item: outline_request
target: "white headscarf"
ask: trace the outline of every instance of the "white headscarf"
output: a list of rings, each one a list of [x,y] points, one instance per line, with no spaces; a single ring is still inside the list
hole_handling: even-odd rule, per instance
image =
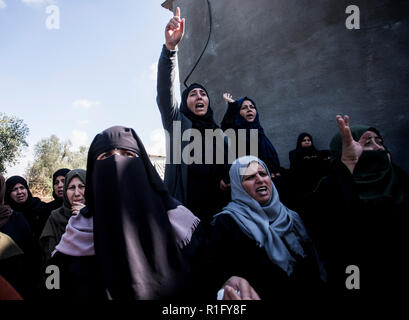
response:
[[[267,166],[259,159],[253,156],[246,156],[235,160],[230,169],[231,190],[232,200],[217,216],[223,214],[229,214],[235,221],[243,232],[250,238],[255,240],[259,246],[264,248],[271,261],[277,265],[289,275],[293,272],[295,261],[294,257],[297,256],[304,258],[306,255],[301,244],[304,243],[311,243],[311,241],[301,219],[296,212],[290,210],[280,202],[278,193],[272,181],[272,195],[268,205],[262,206],[246,192],[242,185],[242,179],[247,168],[251,162],[256,162],[262,165],[271,179]]]

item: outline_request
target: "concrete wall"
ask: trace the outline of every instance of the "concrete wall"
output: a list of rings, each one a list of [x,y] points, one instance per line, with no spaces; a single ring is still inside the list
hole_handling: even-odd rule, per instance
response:
[[[409,1],[385,0],[313,0],[210,0],[213,24],[210,42],[200,62],[188,81],[202,83],[209,92],[216,122],[220,122],[226,109],[222,96],[222,92],[229,91],[235,97],[246,95],[254,99],[260,112],[262,125],[278,152],[283,166],[288,167],[288,152],[295,147],[297,135],[304,130],[311,133],[318,148],[327,149],[330,139],[337,131],[335,114],[350,114],[352,124],[367,124],[377,127],[383,134],[395,162],[409,172]],[[179,64],[181,85],[193,66],[205,45],[209,30],[207,0],[174,0],[173,9],[179,6],[186,21],[186,34],[179,48]],[[345,25],[346,17],[345,9],[352,3],[360,8],[360,30],[348,30]]]

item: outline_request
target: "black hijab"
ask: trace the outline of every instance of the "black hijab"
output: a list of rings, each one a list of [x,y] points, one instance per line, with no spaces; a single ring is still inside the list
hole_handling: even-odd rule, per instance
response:
[[[311,147],[313,147],[313,139],[311,135],[308,133],[304,132],[300,134],[299,135],[297,139],[296,151],[297,150],[301,149],[303,148],[301,144],[302,144],[302,142],[305,137],[309,137],[311,141]]]
[[[313,144],[313,139],[311,135],[308,133],[304,132],[298,135],[297,141],[296,148],[289,153],[289,158],[291,167],[292,167],[297,164],[295,163],[301,164],[298,162],[303,162],[304,158],[305,157],[309,157],[314,156],[318,157],[319,153],[318,151]],[[311,141],[311,146],[307,147],[302,147],[302,142],[305,137],[309,137]]]
[[[61,204],[57,207],[59,207],[62,205],[63,201],[63,199],[58,197],[55,193],[54,191],[54,187],[57,177],[61,176],[65,177],[66,175],[70,170],[71,169],[66,168],[61,168],[54,172],[52,179],[53,188],[53,192],[52,194],[54,199]]]
[[[20,176],[13,176],[7,179],[6,184],[5,204],[8,204],[13,210],[21,212],[24,216],[29,224],[35,238],[38,239],[47,220],[50,213],[47,208],[47,205],[38,198],[32,196],[26,180]],[[11,197],[11,193],[16,184],[21,183],[27,190],[28,195],[27,200],[23,203],[18,203],[14,201]]]
[[[52,195],[54,199],[53,201],[46,203],[47,207],[47,211],[48,211],[50,215],[52,211],[57,209],[61,207],[63,204],[63,199],[58,197],[55,192],[54,189],[54,185],[58,176],[63,176],[65,177],[66,175],[70,170],[66,168],[62,168],[54,172],[52,179],[52,186],[53,190]]]
[[[398,208],[404,208],[403,212],[406,214],[409,207],[409,176],[401,169],[390,161],[388,148],[384,146],[385,150],[371,150],[363,151],[353,171],[353,177],[357,187],[361,201],[366,203],[372,204],[376,207],[383,201],[388,201]],[[378,130],[372,127],[363,125],[354,125],[350,127],[352,137],[355,141],[359,141],[363,134],[367,131],[371,131],[377,134],[380,139],[382,136]],[[340,133],[337,133],[332,139],[330,144],[331,152],[334,156],[340,158],[342,154],[342,139]]]
[[[280,169],[280,163],[278,155],[276,150],[271,142],[266,135],[263,128],[260,123],[259,118],[259,112],[257,108],[256,104],[253,100],[246,96],[237,100],[238,106],[235,123],[236,123],[237,129],[243,128],[247,130],[246,139],[249,140],[250,134],[250,129],[258,129],[258,150],[260,159],[264,161],[268,166],[272,173],[277,173]],[[257,111],[256,117],[253,122],[250,122],[240,115],[240,110],[242,103],[246,100],[250,101],[253,104]]]
[[[82,214],[94,217],[94,235],[95,251],[104,285],[110,298],[117,300],[152,299],[165,299],[177,295],[184,285],[185,268],[166,211],[177,207],[178,203],[170,197],[166,188],[150,161],[141,141],[133,129],[116,126],[107,129],[95,137],[90,147],[87,160],[86,195],[89,213]],[[116,154],[103,160],[95,160],[100,154],[116,148],[128,150],[137,154],[138,158],[130,158]]]
[[[205,129],[214,129],[219,128],[214,121],[213,116],[213,112],[210,106],[210,99],[206,89],[202,85],[195,83],[193,83],[183,91],[181,99],[180,111],[192,122],[192,128],[197,129],[203,133]],[[206,114],[202,116],[199,116],[195,114],[188,108],[187,104],[187,100],[189,92],[195,88],[199,88],[203,89],[206,93],[208,97],[209,101],[208,109]]]
[[[27,182],[23,177],[19,176],[13,176],[9,178],[8,178],[6,182],[6,186],[5,203],[11,206],[13,210],[20,211],[20,212],[26,208],[29,201],[33,197],[28,186]],[[22,184],[27,190],[28,197],[26,202],[21,204],[14,201],[11,197],[11,193],[16,184],[18,184],[18,183]]]

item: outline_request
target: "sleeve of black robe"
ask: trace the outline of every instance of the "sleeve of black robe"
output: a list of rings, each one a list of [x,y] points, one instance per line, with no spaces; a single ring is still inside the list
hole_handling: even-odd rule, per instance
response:
[[[175,86],[175,78],[177,62],[177,51],[169,51],[164,44],[162,50],[158,64],[157,87],[157,103],[161,116],[164,129],[172,133],[174,119],[175,120],[179,120],[179,110],[177,101],[174,94]]]
[[[19,275],[18,284],[16,287],[24,299],[30,299],[37,298],[40,291],[41,283],[41,273],[39,249],[37,243],[34,238],[27,222],[22,213],[15,211],[14,210],[7,224],[0,230],[11,237],[25,254],[15,259],[15,270],[12,270],[14,274]]]
[[[235,122],[236,116],[238,112],[238,105],[237,101],[233,101],[235,102],[230,102],[228,103],[228,107],[221,123],[221,129],[224,131],[231,128],[235,129]]]

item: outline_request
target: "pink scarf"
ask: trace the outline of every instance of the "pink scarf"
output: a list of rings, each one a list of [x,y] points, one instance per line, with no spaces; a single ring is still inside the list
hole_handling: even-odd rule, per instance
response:
[[[58,251],[64,254],[72,256],[90,256],[95,255],[94,247],[93,234],[93,217],[88,218],[84,217],[80,212],[79,214],[71,216],[69,220],[67,225],[66,230],[61,239],[61,240],[52,254],[52,256]]]
[[[193,215],[191,211],[185,207],[180,205],[174,209],[167,211],[168,216],[174,232],[178,246],[182,248],[187,245],[190,241],[194,231],[197,227],[200,222],[200,219]]]

